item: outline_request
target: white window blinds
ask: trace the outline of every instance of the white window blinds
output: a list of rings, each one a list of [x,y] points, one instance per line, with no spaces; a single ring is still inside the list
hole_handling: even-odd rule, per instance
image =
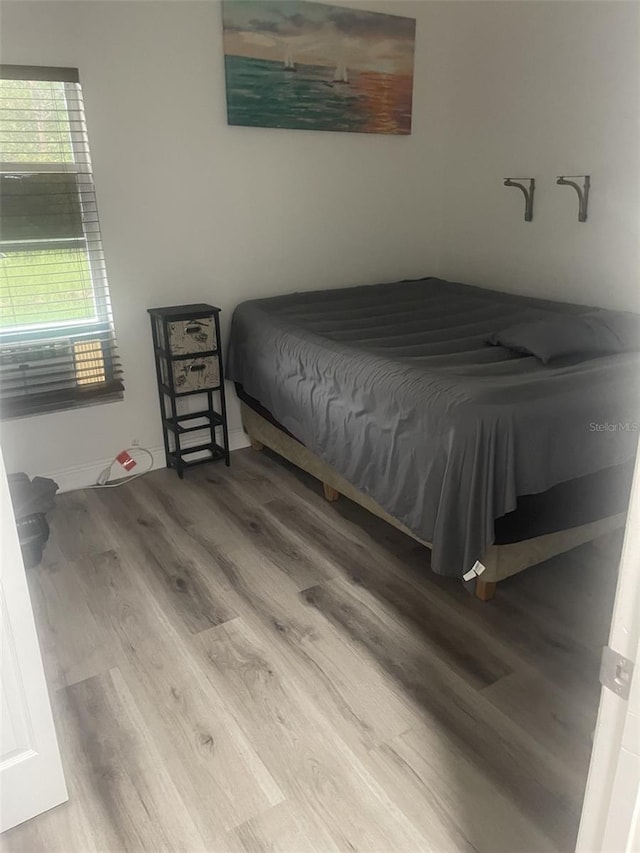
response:
[[[98,217],[81,90],[76,69],[37,68],[4,65],[0,67],[0,414],[5,418],[65,408],[122,396],[122,374],[117,352]]]

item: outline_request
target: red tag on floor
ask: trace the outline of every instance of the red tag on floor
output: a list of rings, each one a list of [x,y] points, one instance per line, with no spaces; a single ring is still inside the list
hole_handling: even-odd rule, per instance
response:
[[[132,469],[137,463],[125,449],[121,453],[116,456],[116,459],[124,469],[128,471]]]

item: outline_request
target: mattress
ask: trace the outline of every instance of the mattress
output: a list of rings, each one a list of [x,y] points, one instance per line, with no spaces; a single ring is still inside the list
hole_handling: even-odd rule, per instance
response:
[[[571,481],[631,463],[635,455],[640,417],[636,380],[640,356],[630,353],[586,359],[562,359],[543,366],[537,359],[486,344],[487,337],[506,326],[559,313],[584,313],[588,308],[507,294],[431,278],[417,281],[293,294],[242,303],[234,313],[228,353],[228,376],[263,404],[280,424],[418,536],[433,543],[432,568],[443,575],[460,576],[495,542],[497,521],[518,509],[518,498],[539,494]]]

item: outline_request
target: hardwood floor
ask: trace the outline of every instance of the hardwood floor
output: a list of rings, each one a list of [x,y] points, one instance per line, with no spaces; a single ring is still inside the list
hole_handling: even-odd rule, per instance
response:
[[[480,603],[457,582],[435,576],[428,570],[428,551],[343,498],[329,505],[318,483],[264,452],[234,452],[231,469],[207,465],[179,480],[172,471],[158,471],[118,489],[62,494],[51,516],[52,534],[42,565],[28,573],[71,801],[1,836],[4,851],[210,851],[235,853],[364,851],[368,853],[571,851],[576,835],[597,707],[599,650],[606,641],[621,537],[581,548],[501,583],[494,601]]]

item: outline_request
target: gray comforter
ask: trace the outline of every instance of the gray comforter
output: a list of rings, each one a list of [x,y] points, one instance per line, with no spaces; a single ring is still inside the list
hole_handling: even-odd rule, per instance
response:
[[[424,540],[433,543],[432,568],[443,575],[458,576],[467,571],[493,541],[495,519],[515,509],[517,495],[540,493],[558,484],[633,459],[637,441],[639,355],[631,353],[586,359],[566,358],[545,366],[535,358],[485,343],[488,335],[512,324],[558,313],[585,313],[585,307],[537,300],[429,278],[418,281],[294,294],[242,303],[234,312],[228,358],[228,378],[239,383],[305,445]]]

